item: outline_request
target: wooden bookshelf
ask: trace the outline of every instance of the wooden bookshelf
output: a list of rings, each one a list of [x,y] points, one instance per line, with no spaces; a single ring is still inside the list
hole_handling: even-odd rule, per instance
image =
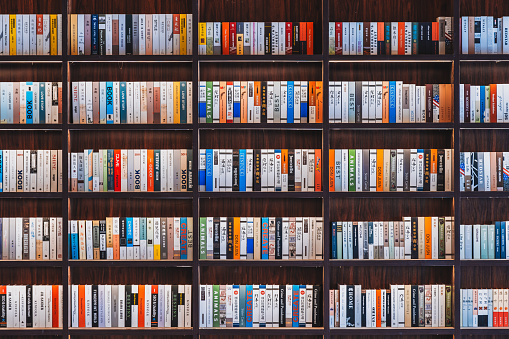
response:
[[[509,124],[465,124],[459,122],[459,84],[508,83],[508,55],[460,55],[459,17],[463,15],[504,15],[509,13],[509,3],[504,0],[388,0],[376,2],[369,0],[116,0],[11,0],[0,2],[0,13],[62,13],[62,56],[1,56],[0,81],[62,81],[63,112],[61,125],[0,125],[1,149],[63,149],[63,193],[0,193],[0,217],[31,216],[63,216],[63,226],[73,219],[150,215],[193,217],[194,249],[192,261],[73,261],[68,259],[67,232],[63,233],[63,261],[0,261],[2,284],[63,284],[63,327],[59,329],[0,329],[1,338],[19,338],[36,336],[83,338],[207,338],[211,339],[240,337],[253,338],[365,338],[398,336],[402,338],[505,338],[509,332],[507,328],[461,329],[459,288],[508,287],[507,261],[503,260],[459,260],[459,254],[448,260],[330,260],[330,222],[337,220],[398,220],[404,216],[452,215],[455,219],[455,240],[459,239],[459,224],[509,219],[507,192],[459,192],[459,151],[509,150]],[[328,81],[400,80],[421,85],[428,83],[454,83],[454,122],[435,124],[329,124],[327,94],[324,98],[322,124],[200,124],[198,114],[198,82],[213,80],[323,80],[323,92],[328,94]],[[192,329],[74,329],[68,322],[69,295],[66,286],[71,283],[192,283]],[[323,285],[323,328],[215,328],[199,329],[198,325],[199,307],[198,288],[201,283],[297,283]],[[323,260],[295,261],[265,261],[199,260],[199,216],[252,216],[275,215],[323,217],[324,233]],[[454,188],[453,192],[329,192],[327,167],[330,148],[454,148]],[[193,148],[193,192],[96,192],[69,192],[66,172],[69,152],[112,147],[121,148]],[[322,192],[200,192],[198,182],[198,149],[203,148],[279,148],[322,148]],[[453,285],[453,328],[330,328],[328,321],[328,291],[339,283],[362,284],[368,288],[387,287],[392,283],[444,283]],[[193,81],[193,124],[128,125],[83,125],[70,123],[71,101],[69,86],[72,81]],[[180,56],[153,55],[71,56],[68,35],[68,15],[78,13],[193,13],[193,54]],[[328,56],[328,21],[433,21],[439,16],[454,16],[454,55]],[[281,56],[263,55],[232,56],[228,55],[198,55],[198,25],[199,21],[314,21],[314,54]],[[459,253],[459,241],[455,241],[454,253]]]

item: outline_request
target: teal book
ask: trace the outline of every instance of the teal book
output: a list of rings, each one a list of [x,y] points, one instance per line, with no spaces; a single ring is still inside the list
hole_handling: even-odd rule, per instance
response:
[[[481,249],[480,254],[481,254],[480,258],[483,259],[488,259],[488,226],[486,225],[481,225]]]
[[[239,327],[246,327],[246,285],[240,285],[239,288],[239,292],[240,296],[239,301]]]
[[[348,179],[349,191],[356,191],[356,170],[355,172],[356,166],[356,150],[354,149],[349,149],[348,152]]]
[[[181,81],[180,84],[180,123],[182,124],[186,124],[187,122],[187,82],[185,81]]]
[[[119,86],[120,90],[120,123],[123,124],[127,123],[127,101],[126,94],[127,96],[126,89],[126,82],[120,82]]]
[[[487,226],[488,230],[488,259],[495,259],[495,225],[491,224]]]
[[[106,123],[108,124],[112,124],[114,123],[114,119],[113,114],[114,114],[113,105],[113,82],[106,82],[106,101],[105,99],[106,105]]]

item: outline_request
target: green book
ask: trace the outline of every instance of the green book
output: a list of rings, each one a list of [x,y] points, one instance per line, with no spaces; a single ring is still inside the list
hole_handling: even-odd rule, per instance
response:
[[[354,149],[349,149],[348,158],[348,175],[349,191],[356,191],[356,177],[355,173],[356,165],[355,161],[356,157],[356,150]]]
[[[211,81],[207,81],[206,84],[206,123],[212,123],[213,121],[213,107],[212,102],[213,104],[213,98],[212,94],[213,90],[213,84]]]
[[[213,285],[213,327],[220,327],[220,321],[219,310],[220,302],[219,298],[220,290],[220,285]]]
[[[199,235],[200,242],[199,247],[200,245],[199,259],[207,259],[207,246],[206,221],[206,217],[200,217],[200,237]]]
[[[488,234],[488,259],[495,259],[495,225],[491,224],[487,226],[488,230],[487,232]]]
[[[445,220],[443,217],[439,217],[441,218],[438,218],[438,222],[439,242],[439,248],[438,259],[445,259]]]
[[[452,325],[452,292],[451,285],[446,285],[445,288],[446,293],[445,296],[446,309],[445,316],[445,326],[447,327],[451,327]]]
[[[185,81],[181,81],[180,84],[180,123],[182,124],[186,124],[187,122],[187,82]]]
[[[481,259],[488,259],[488,226],[486,225],[481,225]]]

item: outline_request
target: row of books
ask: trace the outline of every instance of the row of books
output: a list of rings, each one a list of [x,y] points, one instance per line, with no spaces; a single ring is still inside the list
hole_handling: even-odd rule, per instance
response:
[[[332,222],[331,243],[331,259],[338,259],[453,259],[454,222],[452,217],[404,217],[402,221],[376,221],[372,222],[358,221],[342,221]]]
[[[509,166],[509,152],[460,152],[460,167],[459,171],[460,177],[460,191],[509,191],[509,176],[507,175]]]
[[[321,149],[208,149],[200,149],[199,160],[199,173],[200,191],[214,192],[219,191],[242,191],[322,191],[322,183],[321,172],[322,166]]]
[[[62,122],[62,82],[0,82],[0,123],[15,124],[54,124]]]
[[[88,82],[72,82],[72,123],[79,124],[181,124],[192,124],[192,83],[184,81],[167,81],[129,82],[119,81],[105,82]]]
[[[102,220],[70,220],[69,237],[70,244],[69,259],[78,260],[192,260],[193,248],[193,226],[192,217],[108,217]]]
[[[200,217],[200,259],[220,259],[255,260],[323,260],[323,218],[317,217]]]
[[[509,235],[507,232],[505,221],[498,221],[493,224],[488,224],[460,225],[460,259],[509,259],[506,247],[507,242],[509,239]]]
[[[492,288],[490,289],[460,289],[461,310],[460,315],[460,323],[462,327],[508,327],[508,289],[500,289]]]
[[[453,22],[451,17],[438,17],[435,22],[329,22],[329,55],[404,55],[427,54],[453,54]]]
[[[0,192],[62,192],[62,150],[0,150]]]
[[[329,294],[329,323],[331,327],[452,327],[452,290],[451,285],[435,284],[433,285],[391,285],[389,289],[363,289],[361,285],[338,285],[338,289],[330,289]]]
[[[192,305],[191,306],[192,290],[192,285],[143,285],[70,285],[70,325],[74,328],[91,328],[95,327],[102,328],[149,328],[153,327],[166,328],[174,327],[187,328],[191,327]]]
[[[71,55],[192,55],[192,14],[70,14],[70,49]]]
[[[101,149],[96,152],[91,149],[87,149],[82,152],[69,154],[70,186],[72,192],[81,191],[105,192],[109,191],[122,192],[151,192],[192,191],[192,149],[171,149],[167,150],[159,149]]]
[[[323,81],[200,81],[199,98],[199,111],[200,123],[323,123]]]
[[[0,54],[7,55],[62,55],[62,14],[2,14],[0,17]]]
[[[62,217],[5,217],[0,219],[0,259],[5,260],[62,260]]]
[[[199,55],[280,55],[303,54],[312,55],[314,50],[313,45],[313,22],[200,22],[198,27],[199,31]]]
[[[401,81],[329,81],[329,121],[333,123],[433,123],[452,122],[454,113],[453,107],[454,103],[453,96],[454,92],[452,84],[427,84],[423,86],[412,84],[406,84]]]
[[[454,150],[450,149],[338,149],[329,151],[329,191],[451,191],[453,183],[453,157]]]
[[[461,44],[462,54],[505,54],[509,53],[509,41],[507,35],[507,31],[509,28],[509,17],[494,18],[493,16],[461,16]]]
[[[199,306],[200,304],[199,326],[203,328],[210,327],[218,328],[223,327],[322,327],[322,288],[318,285],[269,285],[255,284],[253,285],[200,285]]]
[[[0,328],[57,328],[62,327],[63,302],[62,285],[0,285]]]
[[[459,102],[460,114],[460,123],[498,123],[509,122],[509,84],[494,84],[479,86],[467,84],[460,84]]]

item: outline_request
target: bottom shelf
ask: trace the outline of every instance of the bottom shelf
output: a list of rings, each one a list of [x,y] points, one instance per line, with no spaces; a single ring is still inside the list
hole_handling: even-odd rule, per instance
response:
[[[324,335],[324,327],[316,327],[288,328],[284,327],[270,328],[255,328],[249,327],[251,328],[200,328],[199,331],[200,335],[216,335],[220,334],[229,335],[254,335],[256,334],[263,335]]]
[[[367,328],[331,328],[330,331],[331,335],[337,335],[341,334],[348,335],[412,335],[453,335],[456,330],[452,327],[443,327],[413,328],[409,327],[405,328],[381,327],[371,328]]]
[[[93,335],[97,334],[104,335],[113,335],[121,333],[128,335],[150,335],[155,334],[159,335],[163,334],[180,335],[193,335],[193,328],[164,328],[160,327],[146,328],[130,328],[69,328],[69,335]]]

